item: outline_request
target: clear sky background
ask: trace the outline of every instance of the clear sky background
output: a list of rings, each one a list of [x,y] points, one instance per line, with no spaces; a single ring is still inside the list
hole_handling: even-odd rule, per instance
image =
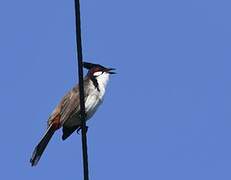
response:
[[[144,0],[140,1],[132,0],[119,0],[115,1],[101,0],[94,1],[82,0],[82,22],[84,59],[90,61],[117,68],[118,75],[113,76],[110,81],[104,103],[89,123],[88,139],[90,174],[90,179],[95,180],[141,179],[158,180],[230,180],[231,176],[231,29],[231,0]],[[82,165],[81,136],[74,134],[66,141],[61,141],[61,131],[57,132],[50,143],[37,167],[30,167],[29,160],[34,147],[46,129],[46,121],[55,106],[61,98],[77,81],[76,55],[73,0],[42,0],[38,1],[28,0],[0,0],[0,93],[1,105],[0,112],[1,118],[0,145],[0,179],[44,180],[49,178],[57,180],[70,179],[82,180]]]

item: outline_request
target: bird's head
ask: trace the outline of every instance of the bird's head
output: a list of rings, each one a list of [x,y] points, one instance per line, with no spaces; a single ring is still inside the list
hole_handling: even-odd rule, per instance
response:
[[[109,74],[116,74],[116,73],[112,71],[116,69],[114,68],[108,68],[98,64],[88,63],[89,62],[84,62],[83,65],[83,67],[89,70],[88,72],[88,76],[92,77],[97,79],[104,76],[109,76]]]

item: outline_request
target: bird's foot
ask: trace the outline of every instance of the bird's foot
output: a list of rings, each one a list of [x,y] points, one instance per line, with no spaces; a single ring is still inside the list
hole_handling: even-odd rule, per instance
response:
[[[79,134],[79,131],[82,130],[82,127],[79,127],[77,130],[77,134]],[[88,130],[88,126],[86,126],[86,133]]]

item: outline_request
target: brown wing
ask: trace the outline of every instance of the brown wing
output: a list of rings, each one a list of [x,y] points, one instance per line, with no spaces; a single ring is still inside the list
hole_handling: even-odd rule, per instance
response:
[[[64,125],[64,123],[74,115],[78,114],[78,113],[80,110],[80,105],[79,100],[80,102],[79,95],[79,86],[77,85],[71,89],[62,99],[60,103],[58,105],[54,110],[48,120],[48,128],[51,124],[55,124],[54,123],[59,125],[59,128]],[[89,93],[89,88],[87,88],[88,84],[90,81],[86,78],[84,79],[84,83],[85,89],[84,87],[85,95],[85,101],[86,99],[86,98]]]
[[[79,100],[79,94],[77,90],[79,88],[76,86],[64,96],[61,101],[58,105],[54,110],[50,116],[48,120],[48,127],[52,124],[59,124],[59,127],[61,127],[64,123],[79,107],[78,108]]]
[[[63,134],[62,139],[64,140],[68,138],[74,131],[80,127],[81,127],[80,111],[79,98],[79,93],[78,96],[73,98],[74,100],[74,102],[71,102],[70,105],[75,104],[76,101],[78,103],[76,107],[77,107],[71,115],[63,124]],[[88,83],[92,82],[90,80],[89,82],[86,78],[84,81],[85,101],[88,96],[89,92],[90,94],[91,89]],[[77,91],[79,92],[78,88],[80,88],[77,85],[76,90]],[[75,100],[77,97],[78,101]]]

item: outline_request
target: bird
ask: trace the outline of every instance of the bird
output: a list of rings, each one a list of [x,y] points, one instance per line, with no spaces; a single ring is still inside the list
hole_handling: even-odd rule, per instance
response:
[[[58,129],[62,128],[62,140],[66,140],[71,134],[77,130],[77,133],[81,128],[80,101],[79,85],[77,83],[61,100],[59,104],[55,108],[49,117],[47,123],[47,129],[45,133],[35,148],[30,159],[31,166],[36,166],[38,163],[44,151],[53,135]],[[111,74],[117,74],[114,72],[115,68],[108,68],[101,65],[87,62],[83,62],[83,67],[89,70],[83,80],[84,88],[84,97],[86,118],[84,119],[89,120],[93,116],[100,105],[102,104],[105,93],[106,88]]]

